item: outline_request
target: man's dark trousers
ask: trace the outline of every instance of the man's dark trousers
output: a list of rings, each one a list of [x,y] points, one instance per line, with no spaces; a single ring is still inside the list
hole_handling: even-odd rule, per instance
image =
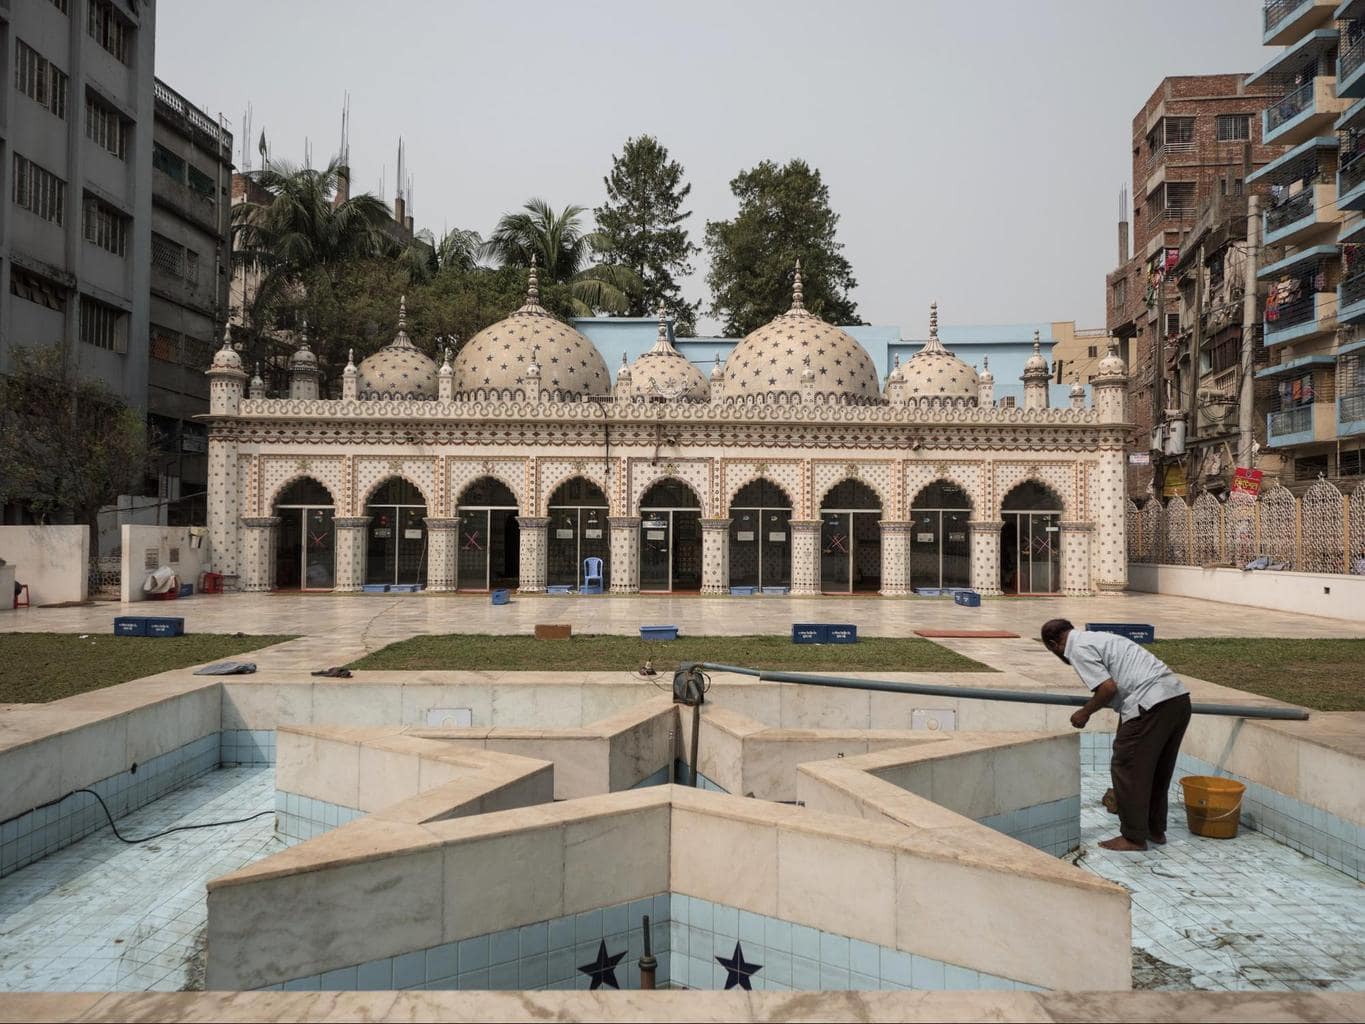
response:
[[[1134,843],[1145,843],[1153,834],[1164,835],[1167,826],[1168,792],[1176,764],[1180,745],[1191,716],[1191,700],[1188,693],[1166,700],[1143,711],[1136,717],[1120,724],[1113,743],[1111,772],[1123,836]]]

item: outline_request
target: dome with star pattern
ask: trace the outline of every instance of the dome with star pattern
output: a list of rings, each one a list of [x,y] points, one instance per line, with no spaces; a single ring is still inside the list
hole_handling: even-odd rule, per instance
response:
[[[976,371],[945,348],[938,336],[937,304],[933,303],[930,312],[930,336],[924,347],[913,355],[902,367],[903,381],[903,401],[912,404],[940,403],[975,406],[979,396],[979,378]]]
[[[433,400],[437,397],[437,370],[434,361],[414,346],[406,331],[406,311],[405,298],[400,301],[398,329],[392,343],[361,361],[358,372],[358,392],[361,399],[380,400],[410,399]]]
[[[880,404],[881,390],[873,360],[853,337],[804,309],[799,262],[795,276],[792,309],[744,337],[725,361],[724,398],[728,401],[742,401],[774,395],[800,396],[802,374],[808,370],[813,377],[816,399],[851,404]]]
[[[508,317],[480,331],[462,347],[455,361],[455,391],[462,393],[478,392],[483,389],[529,389],[525,371],[534,360],[540,366],[540,387],[553,394],[582,396],[608,394],[612,385],[605,361],[592,342],[572,327],[557,318],[539,304],[535,266],[529,274],[527,302]]]
[[[710,399],[710,383],[705,375],[673,346],[669,339],[664,309],[660,309],[657,341],[653,347],[640,355],[631,367],[631,390],[633,396],[642,399],[659,399],[706,402]]]

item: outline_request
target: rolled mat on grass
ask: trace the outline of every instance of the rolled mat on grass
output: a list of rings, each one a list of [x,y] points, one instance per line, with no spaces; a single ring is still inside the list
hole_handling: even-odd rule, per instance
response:
[[[923,638],[1019,638],[1020,634],[1014,632],[1002,630],[929,630],[914,630],[915,634]]]

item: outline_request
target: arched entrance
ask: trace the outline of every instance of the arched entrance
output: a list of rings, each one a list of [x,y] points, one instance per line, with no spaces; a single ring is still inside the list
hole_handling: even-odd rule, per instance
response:
[[[276,534],[275,559],[275,588],[287,590],[331,590],[335,584],[335,560],[334,499],[325,486],[311,478],[301,478],[284,489],[276,500],[273,513],[280,520]]]
[[[1001,590],[1007,594],[1054,594],[1061,590],[1060,555],[1060,522],[1062,510],[1062,501],[1051,489],[1036,481],[1030,480],[1018,485],[1007,494],[1002,503],[1001,570]]]
[[[748,484],[736,494],[730,506],[729,565],[731,586],[758,587],[788,587],[790,583],[791,545],[789,524],[792,511],[791,500],[781,488],[766,479],[759,479]]]
[[[653,485],[641,499],[640,590],[644,592],[670,592],[680,590],[699,590],[701,585],[702,543],[700,521],[701,515],[700,503],[694,491],[677,480],[664,480]]]
[[[415,485],[399,477],[392,477],[382,483],[371,495],[365,506],[365,515],[370,517],[366,556],[365,584],[370,585],[425,585],[427,574],[427,534],[425,522],[427,511],[425,498]]]
[[[548,504],[547,581],[549,585],[582,586],[584,560],[590,557],[601,558],[603,565],[603,581],[607,581],[609,570],[609,535],[607,527],[608,502],[600,487],[585,478],[575,477],[561,484],[550,497]]]
[[[882,517],[881,501],[873,490],[859,481],[846,480],[834,486],[826,495],[821,506],[821,591],[830,593],[876,592],[881,586],[881,538],[879,521]]]
[[[458,502],[459,528],[458,561],[459,589],[479,591],[516,587],[518,582],[520,546],[518,516],[519,510],[515,497],[509,488],[493,477],[483,477],[470,484],[461,495]]]
[[[970,533],[968,525],[971,515],[971,503],[967,493],[959,486],[947,480],[937,480],[920,491],[913,501],[911,516],[913,523],[910,540],[910,588],[970,588]]]

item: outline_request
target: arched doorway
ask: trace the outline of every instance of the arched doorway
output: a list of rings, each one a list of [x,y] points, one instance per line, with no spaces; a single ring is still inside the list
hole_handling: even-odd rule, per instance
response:
[[[280,521],[276,534],[275,559],[275,589],[300,590],[331,590],[335,583],[335,560],[334,499],[325,486],[311,478],[301,478],[288,486],[277,498],[273,513]]]
[[[1061,500],[1051,489],[1036,481],[1030,480],[1018,485],[1007,494],[1002,503],[1001,572],[1001,590],[1008,594],[1052,594],[1060,591],[1060,523],[1062,508]]]
[[[876,592],[881,586],[881,536],[879,522],[882,516],[880,499],[870,487],[856,480],[846,480],[834,486],[826,495],[821,506],[821,591],[831,593]]]
[[[470,484],[461,495],[458,502],[459,528],[458,569],[460,590],[481,591],[517,587],[519,575],[519,509],[514,495],[506,485],[491,477],[483,477]]]
[[[910,540],[910,588],[966,588],[970,586],[970,533],[968,523],[971,516],[971,503],[967,493],[959,486],[947,480],[937,480],[920,491],[913,501],[911,516],[913,523]]]
[[[415,485],[399,477],[392,477],[382,483],[371,495],[365,506],[365,515],[370,517],[366,556],[366,585],[425,585],[427,574],[427,534],[425,522],[427,511],[425,498]]]
[[[552,585],[582,586],[584,560],[590,557],[601,558],[603,565],[603,581],[607,582],[609,570],[609,535],[607,527],[608,502],[601,488],[585,478],[575,477],[561,484],[550,497],[547,510],[550,519],[547,547],[547,584]]]
[[[730,585],[742,587],[789,587],[791,558],[790,523],[792,504],[790,498],[780,487],[765,479],[759,479],[744,486],[733,498],[729,511],[731,522],[729,540]]]
[[[700,524],[701,512],[699,499],[690,488],[676,480],[664,480],[653,485],[641,499],[640,590],[646,592],[670,592],[680,590],[699,590],[701,585],[702,542]]]

